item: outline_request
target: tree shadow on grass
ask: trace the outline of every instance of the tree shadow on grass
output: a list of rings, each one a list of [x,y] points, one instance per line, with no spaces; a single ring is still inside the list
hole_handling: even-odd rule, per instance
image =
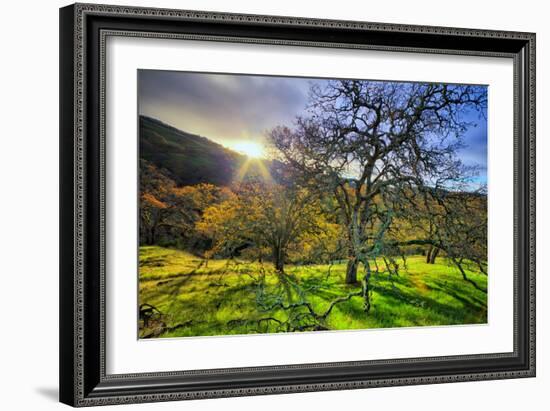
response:
[[[427,293],[415,292],[418,283],[407,275],[393,276],[392,279],[380,272],[371,282],[373,308],[366,314],[361,303],[354,300],[338,305],[337,310],[346,317],[355,320],[372,322],[373,326],[380,327],[392,327],[410,325],[436,325],[480,323],[486,316],[486,301],[476,295],[477,290],[468,290],[468,284],[447,284],[445,280],[430,280],[425,282]],[[336,289],[334,284],[327,284],[322,278],[310,277],[299,283],[309,289],[306,295],[322,299],[326,305],[336,298],[345,295],[351,291],[350,287],[340,283]],[[451,301],[445,302],[440,293],[449,296]]]
[[[446,303],[438,300],[436,295],[413,293],[401,289],[377,286],[373,286],[373,291],[379,295],[385,298],[387,306],[397,306],[401,304],[407,307],[415,307],[426,310],[427,313],[431,312],[446,319],[445,324],[462,324],[479,323],[478,319],[481,317],[486,317],[486,304],[474,297],[474,302],[465,297],[451,287],[441,286],[438,288],[428,286],[431,290],[438,291],[445,294],[460,304]],[[376,307],[376,297],[373,303]],[[438,323],[436,325],[443,325]]]
[[[480,292],[452,279],[412,276],[405,273],[390,278],[386,272],[381,272],[371,278],[371,287],[373,294],[373,306],[369,314],[365,313],[362,297],[358,296],[337,305],[331,314],[333,329],[386,328],[409,326],[427,326],[482,323],[486,321],[486,302]],[[268,327],[252,327],[253,322],[265,316],[283,318],[280,310],[262,311],[256,301],[256,284],[240,272],[217,280],[211,275],[219,275],[227,270],[214,268],[210,272],[194,271],[166,280],[156,292],[157,297],[168,294],[167,298],[175,299],[173,307],[168,310],[172,315],[169,326],[174,327],[169,336],[246,334],[258,332],[271,332]],[[313,271],[306,276],[290,275],[289,279],[301,289],[300,294],[295,294],[294,299],[303,298],[313,304],[316,311],[323,312],[333,300],[360,289],[359,285],[345,285],[341,276],[327,277]],[[268,291],[277,294],[276,283],[268,282]],[[425,288],[420,292],[418,288],[419,280]]]
[[[139,266],[142,267],[163,267],[166,263],[167,259],[164,257],[146,257],[140,256]]]
[[[474,290],[470,284],[464,282],[464,286],[460,286],[455,283],[450,283],[446,280],[431,279],[426,285],[430,290],[443,292],[462,302],[466,305],[482,307],[486,307],[487,303],[487,294],[483,294],[485,299],[480,298],[474,294],[481,294],[480,290]]]

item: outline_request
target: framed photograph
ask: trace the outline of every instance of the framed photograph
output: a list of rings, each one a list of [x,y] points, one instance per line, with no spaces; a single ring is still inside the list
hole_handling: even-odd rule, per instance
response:
[[[60,316],[60,400],[68,405],[82,406],[529,377],[535,376],[535,34],[527,33],[81,4],[60,9],[60,187],[61,221]]]

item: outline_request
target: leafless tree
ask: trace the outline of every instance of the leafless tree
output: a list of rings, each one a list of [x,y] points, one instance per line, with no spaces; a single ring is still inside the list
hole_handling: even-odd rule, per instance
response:
[[[428,190],[436,197],[439,193],[465,190],[473,170],[463,165],[456,155],[458,150],[463,147],[462,136],[470,125],[464,118],[464,111],[477,110],[482,114],[486,106],[486,93],[483,87],[464,85],[385,82],[350,80],[333,80],[324,86],[314,85],[310,91],[310,103],[308,115],[297,119],[294,127],[277,127],[270,132],[270,139],[281,161],[294,172],[296,177],[311,190],[332,194],[337,202],[341,220],[345,227],[348,252],[346,283],[357,283],[357,270],[360,263],[365,267],[364,291],[368,296],[368,284],[371,272],[370,263],[377,256],[401,245],[390,235],[395,221],[403,211],[402,205],[406,198],[417,195],[419,191]],[[427,246],[431,239],[422,238]]]

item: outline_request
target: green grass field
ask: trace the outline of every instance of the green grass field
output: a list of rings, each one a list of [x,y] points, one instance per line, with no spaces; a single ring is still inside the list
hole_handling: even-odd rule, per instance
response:
[[[303,307],[292,311],[279,308],[266,311],[265,305],[258,304],[258,279],[263,278],[264,295],[274,295],[282,289],[282,282],[269,263],[260,264],[242,261],[214,260],[206,261],[185,252],[154,246],[140,247],[139,303],[155,306],[155,317],[145,325],[140,320],[140,337],[172,337],[282,332],[281,323],[301,319],[305,311]],[[407,257],[406,268],[401,266],[399,276],[391,275],[381,270],[371,278],[371,308],[368,314],[363,310],[363,298],[358,296],[337,304],[323,322],[323,329],[336,330],[463,324],[479,324],[487,322],[487,294],[476,289],[462,278],[457,269],[447,264],[444,258],[438,258],[435,265],[426,264],[422,256]],[[326,265],[287,266],[285,279],[286,305],[306,299],[318,313],[325,312],[331,302],[361,288],[344,284],[345,266],[343,262],[330,267]],[[469,277],[483,288],[487,289],[487,276],[467,271]]]

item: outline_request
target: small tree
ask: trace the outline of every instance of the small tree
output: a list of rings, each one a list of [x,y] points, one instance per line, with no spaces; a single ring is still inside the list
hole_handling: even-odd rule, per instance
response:
[[[168,214],[169,204],[165,201],[176,187],[174,182],[169,178],[158,170],[154,165],[145,160],[140,159],[140,190],[141,194],[140,201],[140,237],[142,242],[148,245],[154,244],[158,241],[159,231],[163,225]]]
[[[272,183],[254,181],[242,183],[234,188],[234,194],[226,201],[208,208],[197,225],[198,230],[214,238],[214,245],[210,254],[218,254],[233,257],[241,250],[248,247],[253,247],[260,253],[265,249],[269,249],[274,267],[278,272],[283,273],[289,248],[299,243],[305,236],[318,234],[320,227],[318,220],[321,216],[319,204],[305,190],[301,189],[286,187]]]
[[[166,212],[168,205],[154,196],[153,194],[146,192],[141,195],[140,208],[140,220],[141,222],[140,227],[142,235],[140,236],[144,239],[144,243],[148,245],[152,245],[156,243],[159,227],[164,223],[164,219],[167,214]]]
[[[195,230],[195,222],[199,220],[204,210],[213,204],[222,201],[228,194],[227,189],[203,183],[192,186],[177,187],[173,181],[150,163],[142,160],[140,178],[141,190],[140,207],[140,227],[141,241],[148,245],[157,244],[162,241],[178,239],[178,242],[185,242],[187,246],[194,246],[199,239]]]

